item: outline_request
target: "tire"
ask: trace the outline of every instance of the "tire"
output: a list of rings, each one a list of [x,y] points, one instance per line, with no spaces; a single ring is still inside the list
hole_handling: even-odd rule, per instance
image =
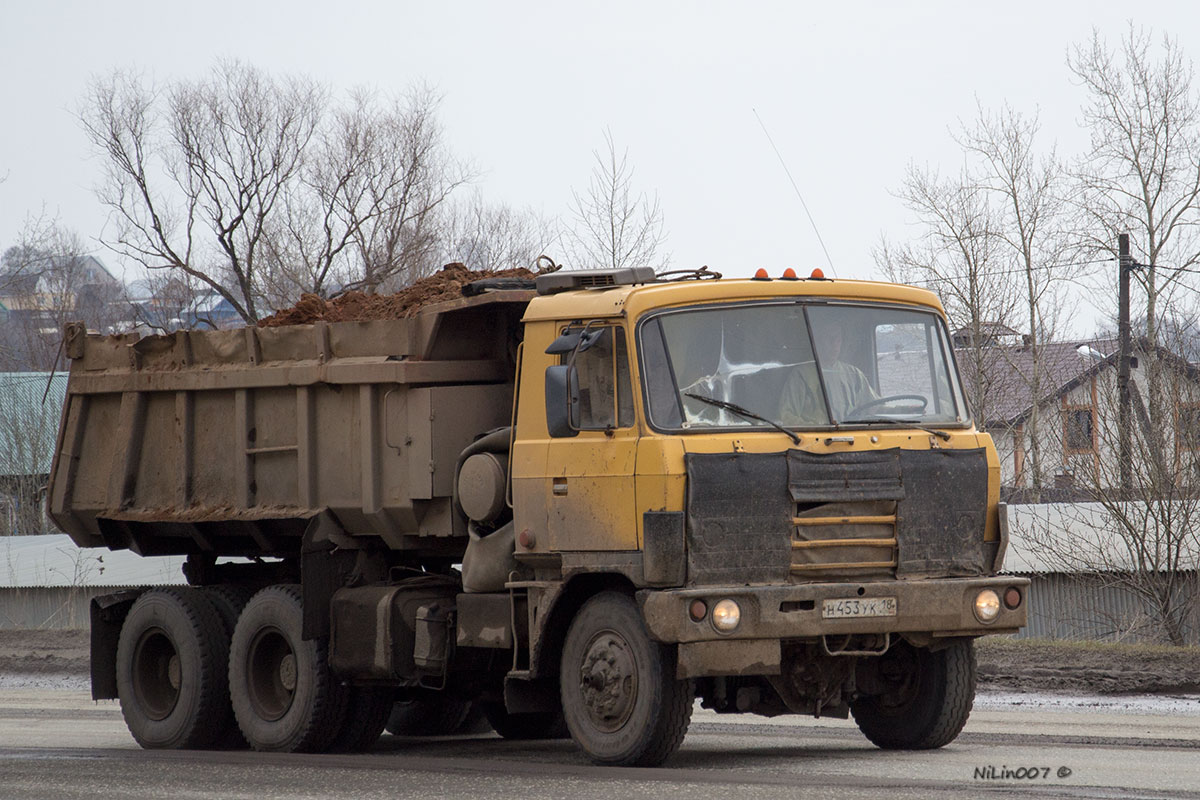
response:
[[[381,736],[393,706],[394,690],[389,687],[352,687],[348,690],[349,694],[345,718],[337,735],[327,748],[328,752],[341,753],[351,753],[364,752],[372,748]]]
[[[471,701],[455,697],[439,697],[402,698],[394,703],[386,723],[386,730],[393,735],[404,736],[436,736],[451,735],[461,731],[476,707]]]
[[[253,588],[235,584],[217,584],[201,587],[201,590],[220,616],[226,636],[226,649],[230,644],[232,635],[241,612],[255,592]],[[215,749],[230,750],[246,749],[249,745],[239,728],[230,707],[226,727],[213,743]]]
[[[564,644],[560,681],[563,711],[572,737],[594,763],[625,766],[656,766],[668,758],[680,745],[686,733],[692,711],[694,688],[691,681],[675,679],[675,656],[671,648],[651,640],[636,605],[627,595],[606,591],[588,600],[572,621]]]
[[[303,640],[302,635],[302,606],[300,586],[288,584],[266,587],[251,598],[240,616],[232,638],[229,662],[229,686],[233,709],[240,730],[253,749],[263,751],[296,752],[321,752],[340,734],[350,693],[329,672],[327,640]]]
[[[545,740],[570,738],[570,735],[562,711],[515,713],[509,713],[502,703],[484,703],[482,707],[484,716],[493,730],[503,738],[514,740]]]
[[[117,652],[117,685],[122,713],[130,732],[141,747],[150,749],[211,747],[231,720],[225,665],[228,658],[228,640],[218,613],[204,595],[194,588],[174,587],[148,590],[135,601],[121,628]]]
[[[881,679],[891,688],[883,694],[863,697],[851,703],[851,711],[860,730],[871,742],[884,749],[918,750],[939,748],[953,741],[962,730],[972,709],[976,682],[976,661],[973,640],[958,640],[938,652],[914,647],[902,641],[884,653],[879,667]]]

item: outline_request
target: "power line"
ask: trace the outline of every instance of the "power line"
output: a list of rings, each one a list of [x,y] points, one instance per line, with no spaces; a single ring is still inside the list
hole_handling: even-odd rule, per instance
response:
[[[1095,260],[1035,266],[1034,271],[1056,269],[1085,266],[1117,261],[1112,258]],[[983,269],[977,273],[979,277],[987,277],[1003,275],[1026,274],[1027,270],[1023,268],[1014,268],[1001,270]],[[962,280],[968,280],[971,275],[950,275],[948,276],[935,276],[921,279],[922,281],[932,283],[951,283]],[[1097,270],[1092,270],[1087,274],[1096,274]]]
[[[829,264],[832,273],[834,266],[831,258],[809,209],[792,175],[756,109],[751,108],[754,114],[781,164],[799,199]]]

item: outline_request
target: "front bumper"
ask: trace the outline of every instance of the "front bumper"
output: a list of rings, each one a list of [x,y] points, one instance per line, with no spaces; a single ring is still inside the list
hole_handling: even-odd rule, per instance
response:
[[[922,634],[937,637],[977,636],[995,633],[1013,633],[1026,624],[1029,580],[1013,577],[901,580],[858,583],[853,582],[758,586],[709,586],[681,589],[639,591],[638,598],[650,636],[663,643],[689,643],[714,641],[802,639],[851,634],[897,633]],[[829,619],[822,616],[823,600],[896,598],[896,615]],[[742,620],[732,633],[718,633],[708,616],[697,622],[689,616],[689,606],[695,598],[705,600],[709,609],[726,597],[739,603]],[[1020,590],[1022,601],[1015,610],[1002,606],[999,616],[990,623],[979,622],[973,611],[974,598],[982,590],[989,587],[1002,597],[1010,586]]]

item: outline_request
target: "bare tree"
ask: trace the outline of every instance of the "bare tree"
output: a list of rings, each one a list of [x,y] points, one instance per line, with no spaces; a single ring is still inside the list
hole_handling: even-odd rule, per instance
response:
[[[467,202],[454,205],[444,217],[441,229],[441,257],[439,263],[460,262],[475,270],[499,271],[521,267],[532,269],[536,259],[550,248],[561,236],[554,222],[541,217],[530,211],[522,211],[503,204],[488,204],[479,193],[474,193]]]
[[[611,132],[605,130],[605,152],[593,151],[595,163],[587,190],[574,192],[571,210],[575,225],[566,232],[568,255],[577,267],[666,266],[670,259],[659,254],[665,240],[663,216],[657,195],[651,197],[634,189],[634,170],[628,159],[628,149],[618,154]]]
[[[1030,467],[1028,471],[1034,496],[1041,490],[1044,473],[1040,431],[1040,400],[1050,387],[1044,385],[1044,367],[1041,346],[1052,339],[1064,320],[1068,306],[1062,302],[1062,275],[1054,271],[1067,252],[1063,229],[1066,213],[1064,170],[1053,149],[1040,155],[1035,146],[1040,124],[1036,115],[1028,118],[1006,105],[999,112],[989,113],[981,107],[974,125],[962,128],[956,138],[961,147],[980,164],[973,179],[994,198],[997,266],[1017,277],[1029,333],[1027,343],[1030,353],[1022,376],[1034,401],[1021,434],[1027,438]]]
[[[45,493],[59,420],[66,375],[54,377],[55,387],[47,387],[47,376],[31,373],[7,373],[0,380],[0,501],[0,535],[24,535],[44,533],[51,528],[45,514]]]
[[[1130,232],[1136,259],[1147,266],[1137,276],[1145,293],[1147,337],[1157,343],[1161,304],[1188,269],[1200,263],[1200,117],[1200,98],[1193,86],[1193,69],[1177,42],[1164,35],[1156,52],[1152,49],[1150,33],[1132,26],[1115,51],[1095,30],[1089,43],[1072,50],[1067,64],[1087,93],[1082,117],[1091,134],[1090,148],[1075,167],[1078,195],[1080,245],[1090,252],[1115,256],[1117,234]],[[1154,401],[1150,412],[1157,416],[1161,410]]]
[[[911,166],[897,195],[916,217],[921,232],[916,242],[895,247],[884,239],[874,253],[876,262],[891,280],[927,286],[940,295],[953,328],[964,333],[966,358],[962,368],[971,373],[969,403],[976,419],[981,425],[988,420],[988,401],[992,394],[988,381],[995,371],[989,367],[996,350],[991,346],[993,326],[1009,323],[1016,303],[1010,275],[996,267],[999,258],[996,215],[986,190],[966,171],[951,179],[942,179],[936,172]]]
[[[468,176],[445,152],[436,118],[437,97],[422,88],[382,109],[373,94],[358,92],[344,105],[333,104],[327,87],[301,77],[274,78],[241,62],[220,62],[205,80],[179,82],[158,90],[130,72],[118,72],[92,82],[80,116],[93,145],[107,158],[107,176],[98,193],[113,213],[114,233],[104,244],[148,269],[173,271],[212,289],[249,322],[308,291],[325,294],[333,285],[374,290],[419,262],[428,220],[445,197]]]
[[[472,177],[468,167],[448,158],[436,114],[439,98],[429,87],[419,87],[382,109],[373,93],[355,92],[348,106],[333,111],[330,124],[321,131],[301,175],[302,191],[293,191],[283,198],[284,212],[275,221],[278,226],[267,239],[274,267],[271,273],[286,282],[274,292],[290,299],[298,292],[324,294],[331,288],[371,292],[402,286],[428,273],[440,263],[436,258],[443,204],[452,192]]]

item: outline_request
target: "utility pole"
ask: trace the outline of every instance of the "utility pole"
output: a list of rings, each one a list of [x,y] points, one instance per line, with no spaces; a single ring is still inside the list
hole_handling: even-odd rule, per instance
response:
[[[1119,343],[1118,372],[1119,414],[1118,418],[1119,474],[1122,499],[1128,498],[1131,486],[1131,405],[1130,380],[1131,337],[1130,316],[1130,275],[1133,265],[1128,234],[1120,234],[1118,239],[1119,253],[1119,298],[1118,327]]]

